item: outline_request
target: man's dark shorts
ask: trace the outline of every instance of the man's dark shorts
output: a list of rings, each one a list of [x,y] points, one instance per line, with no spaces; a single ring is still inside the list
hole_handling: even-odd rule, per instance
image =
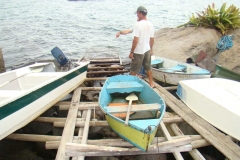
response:
[[[140,72],[141,68],[141,66],[143,66],[146,72],[147,71],[151,70],[151,58],[150,51],[148,51],[143,54],[138,54],[134,53],[133,57],[135,58],[133,59],[132,59],[130,67],[130,72],[133,72],[137,74]]]

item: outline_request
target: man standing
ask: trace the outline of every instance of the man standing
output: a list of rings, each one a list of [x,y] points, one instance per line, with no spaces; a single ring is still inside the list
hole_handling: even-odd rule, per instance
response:
[[[152,79],[151,60],[151,56],[153,53],[152,49],[154,41],[154,30],[153,26],[151,22],[147,20],[146,16],[147,14],[147,10],[144,6],[139,6],[137,10],[137,16],[139,21],[134,25],[133,32],[134,40],[133,38],[132,47],[129,56],[132,60],[131,62],[130,73],[132,75],[136,75],[140,72],[141,66],[143,66],[146,72],[149,79],[150,86],[154,88],[153,77]]]

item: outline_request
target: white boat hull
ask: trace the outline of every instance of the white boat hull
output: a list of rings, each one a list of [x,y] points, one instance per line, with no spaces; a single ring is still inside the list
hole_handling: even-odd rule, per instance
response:
[[[186,105],[197,114],[204,119],[214,126],[233,137],[240,140],[240,126],[239,128],[240,120],[240,83],[235,81],[217,78],[213,78],[209,79],[205,79],[193,80],[181,81],[178,87],[177,94]]]
[[[39,116],[48,109],[60,100],[66,95],[73,90],[82,83],[83,83],[86,77],[87,71],[85,71],[80,74],[62,84],[56,88],[47,93],[24,107],[20,109],[0,120],[0,140],[12,133],[18,129],[25,126],[27,124]],[[65,71],[61,77],[57,78],[60,79],[67,75]],[[74,72],[77,69],[73,69]],[[73,73],[70,70],[69,73]],[[52,82],[53,82],[58,79],[53,80]],[[41,86],[44,87],[45,85]],[[5,106],[0,106],[3,107]]]
[[[166,72],[156,69],[153,68],[152,70],[153,78],[164,83],[175,85],[176,85],[180,82],[179,81],[185,80],[198,79],[206,78],[210,78],[211,75],[201,75],[187,74],[171,73]]]
[[[158,60],[158,61],[162,61],[159,66],[155,68],[153,64],[152,72],[153,78],[159,81],[169,84],[176,85],[182,80],[197,79],[206,78],[210,78],[211,76],[210,72],[206,70],[196,66],[190,64],[184,63],[177,61],[161,57],[155,57],[153,55],[152,59],[152,62]],[[174,67],[179,65],[184,66],[184,71],[182,71],[171,69]]]

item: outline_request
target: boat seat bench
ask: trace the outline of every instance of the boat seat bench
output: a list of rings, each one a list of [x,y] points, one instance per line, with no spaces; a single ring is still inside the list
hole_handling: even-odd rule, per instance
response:
[[[178,64],[178,65],[168,68],[159,68],[160,70],[164,70],[166,72],[185,72],[187,67],[184,65]]]
[[[109,93],[113,93],[122,92],[120,93],[129,92],[127,93],[134,92],[140,92],[144,90],[144,86],[141,84],[135,81],[130,81],[128,82],[110,82],[108,86],[106,88],[107,92]]]
[[[160,110],[161,106],[159,103],[155,103],[151,104],[144,104],[132,105],[131,112],[139,112],[152,110],[150,111],[159,110]],[[106,106],[105,109],[106,109],[108,113],[113,113],[111,114],[118,113],[123,113],[127,112],[128,108],[128,105],[124,105],[126,106]]]

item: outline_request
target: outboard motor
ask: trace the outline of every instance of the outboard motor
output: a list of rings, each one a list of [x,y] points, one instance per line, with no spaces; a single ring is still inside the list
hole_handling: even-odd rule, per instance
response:
[[[53,56],[57,61],[60,65],[60,66],[64,66],[65,65],[69,62],[68,58],[66,58],[66,57],[62,51],[57,47],[56,47],[52,49],[51,52]]]

